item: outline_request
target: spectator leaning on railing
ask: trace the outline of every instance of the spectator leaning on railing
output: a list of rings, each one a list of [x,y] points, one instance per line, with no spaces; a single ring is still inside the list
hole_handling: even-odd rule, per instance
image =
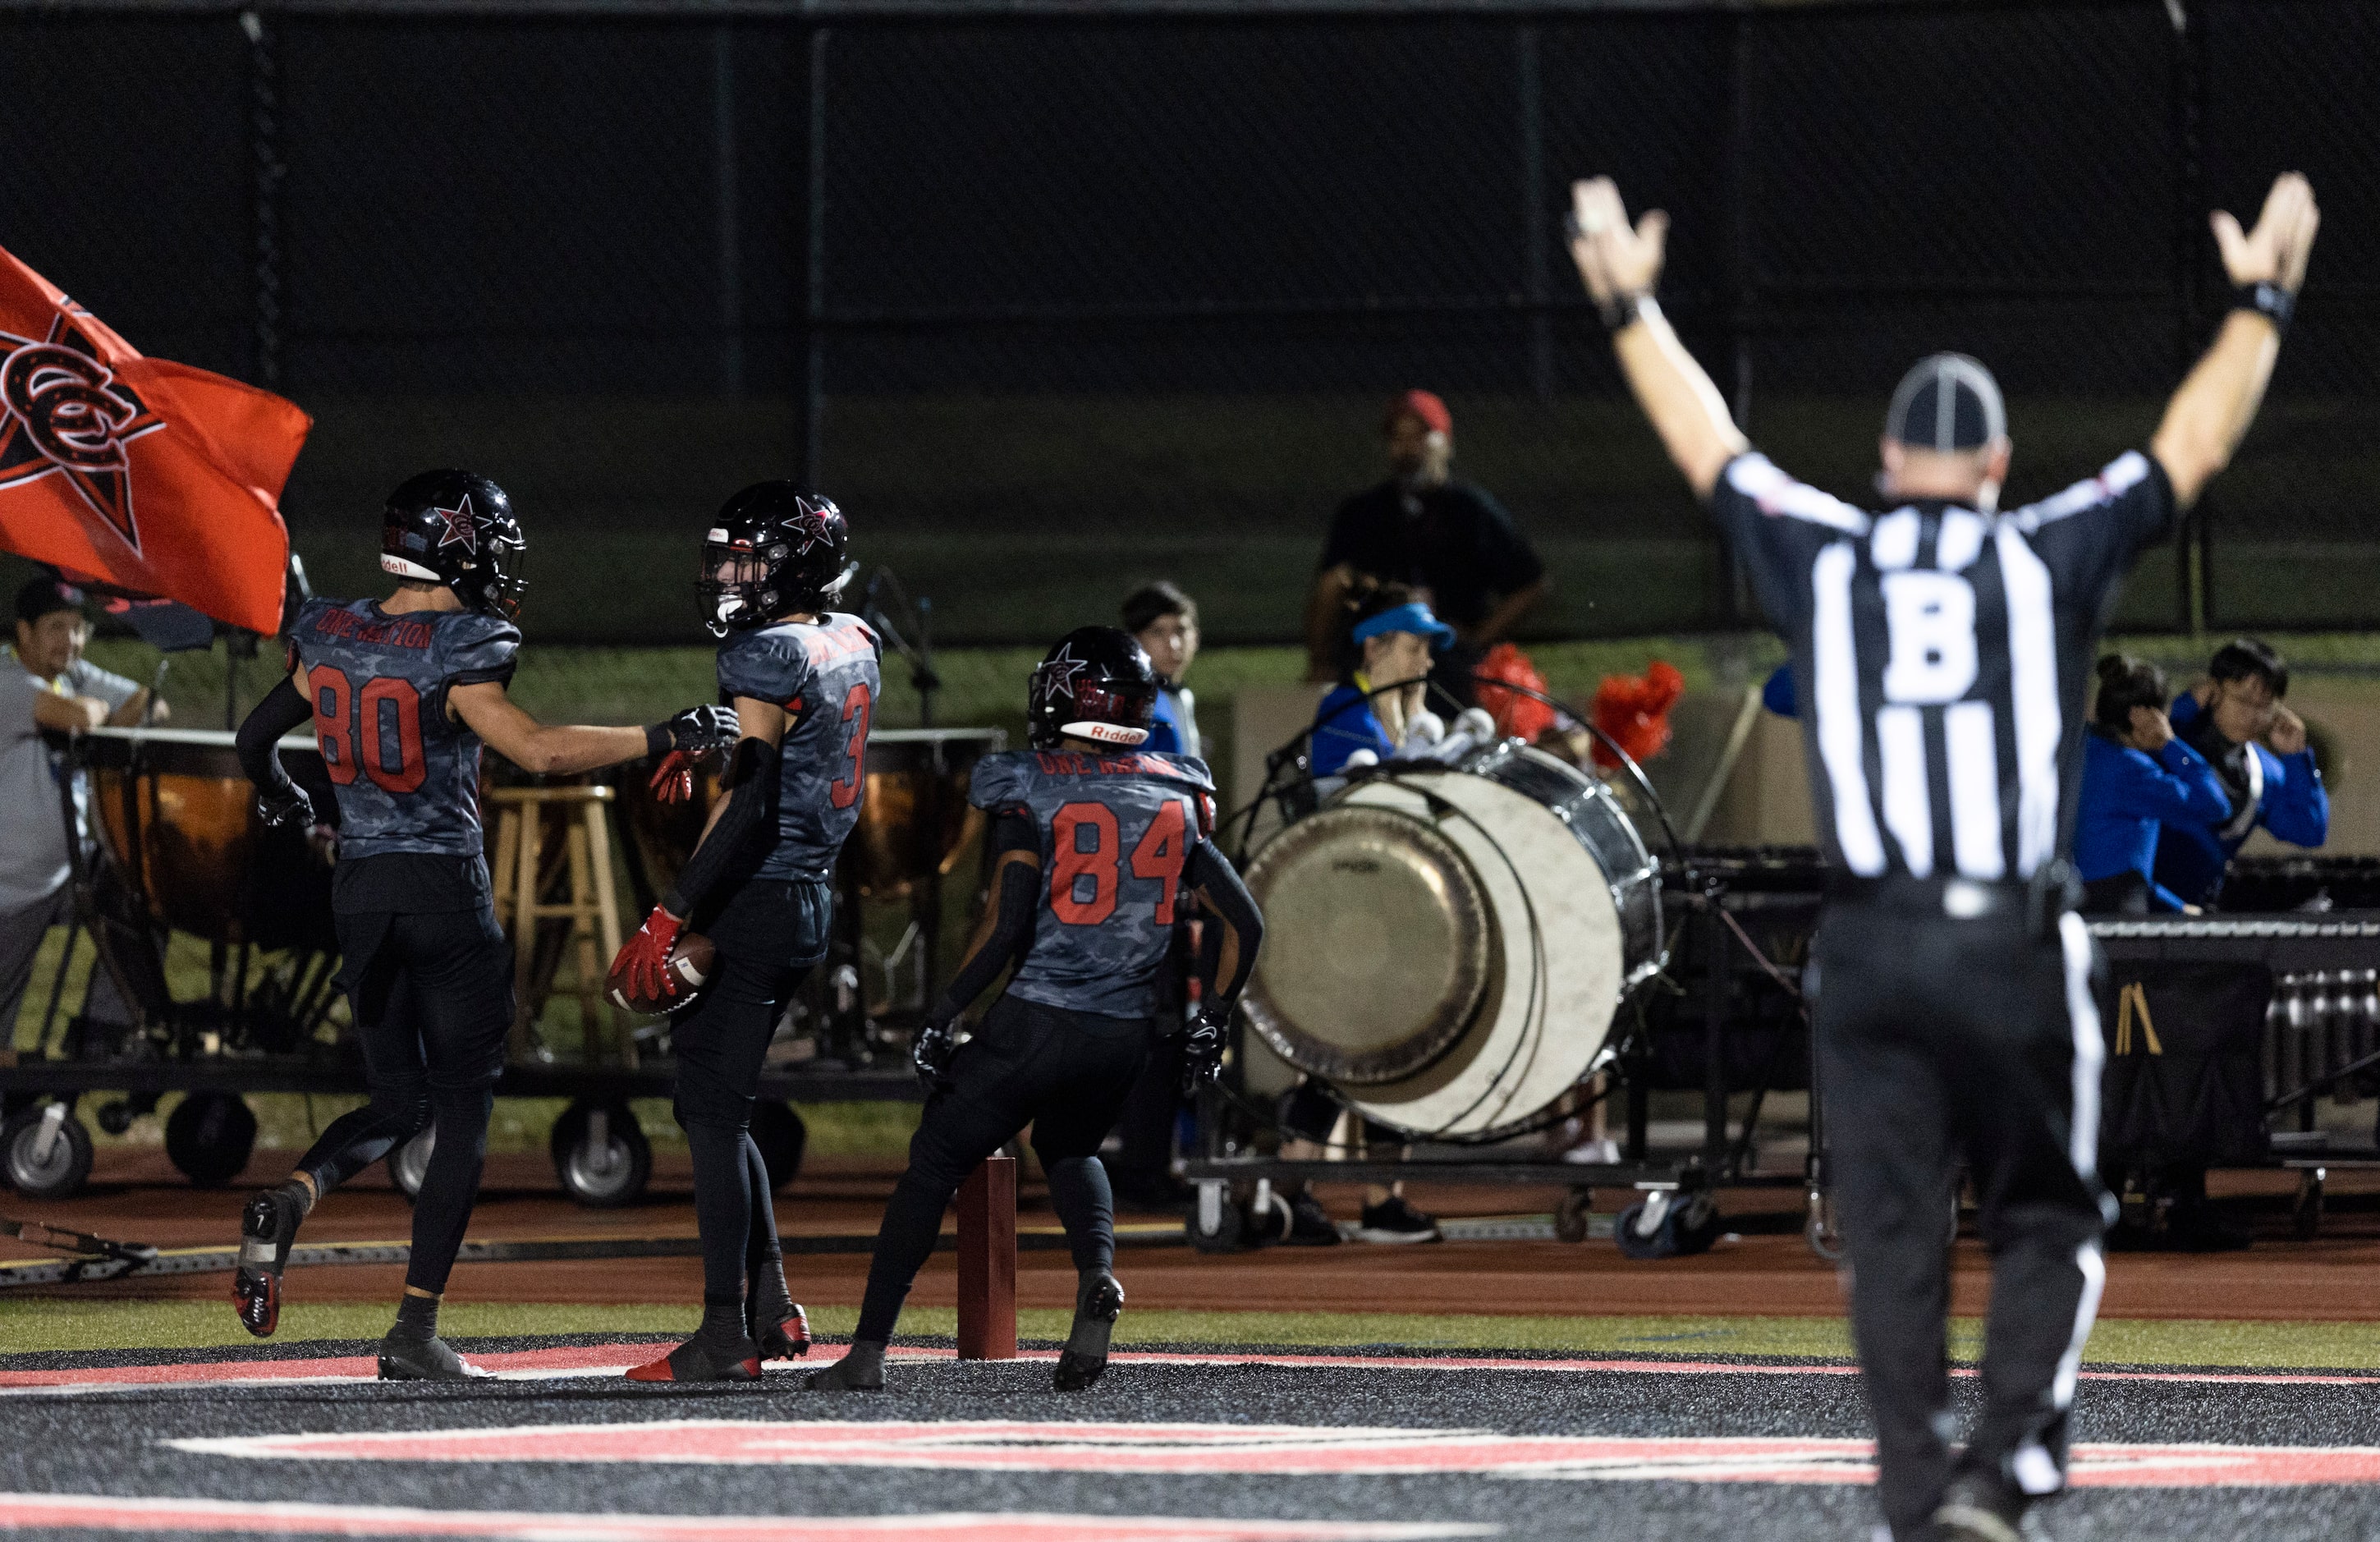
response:
[[[79,730],[140,722],[150,709],[150,691],[82,659],[90,633],[81,590],[46,577],[26,583],[16,598],[15,646],[0,667],[0,1046],[8,1043],[34,961],[48,929],[72,920],[71,864],[57,780],[65,773],[58,757],[41,736],[43,730]],[[106,970],[94,968],[83,1016],[96,1022],[128,1024],[132,1018]],[[85,786],[76,784],[75,803],[86,851],[92,850]]]

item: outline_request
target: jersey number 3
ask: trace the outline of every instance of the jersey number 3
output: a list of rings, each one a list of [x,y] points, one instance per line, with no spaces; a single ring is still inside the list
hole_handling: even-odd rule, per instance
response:
[[[873,702],[867,683],[855,684],[845,695],[841,720],[844,734],[843,751],[848,761],[848,769],[829,785],[829,800],[836,809],[849,808],[856,803],[864,787],[866,745]]]
[[[1066,925],[1094,926],[1105,923],[1114,913],[1121,876],[1122,840],[1115,810],[1099,802],[1082,801],[1062,805],[1052,820],[1054,858],[1050,898],[1053,914]],[[1174,919],[1179,881],[1186,858],[1187,821],[1182,802],[1169,798],[1159,809],[1131,852],[1130,862],[1133,877],[1160,883],[1155,911],[1156,925],[1171,926]]]
[[[414,793],[427,777],[417,689],[403,678],[374,676],[358,692],[344,671],[318,664],[308,669],[307,677],[314,706],[314,727],[330,781],[338,785],[353,784],[360,768],[372,783],[395,795]],[[393,727],[396,742],[396,765],[387,765],[387,735]]]

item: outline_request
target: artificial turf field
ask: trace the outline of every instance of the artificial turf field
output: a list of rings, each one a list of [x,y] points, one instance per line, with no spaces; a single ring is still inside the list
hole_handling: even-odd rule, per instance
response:
[[[822,1539],[927,1536],[1005,1539],[1864,1537],[1871,1525],[1864,1408],[1837,1320],[1791,1317],[1402,1317],[1355,1313],[1127,1312],[1109,1377],[1090,1393],[1061,1397],[1048,1384],[1058,1313],[1025,1313],[1026,1356],[1017,1362],[956,1363],[945,1337],[907,1340],[880,1395],[808,1394],[794,1365],[771,1365],[759,1387],[676,1389],[629,1384],[619,1374],[685,1327],[679,1308],[456,1306],[446,1329],[501,1378],[465,1387],[379,1386],[368,1357],[385,1306],[317,1305],[307,1339],[246,1341],[217,1304],[54,1298],[0,1303],[10,1354],[0,1355],[0,1526],[42,1536],[221,1535]],[[2048,1512],[2056,1536],[2075,1538],[2336,1538],[2380,1536],[2380,1326],[2112,1321],[2095,1339],[2076,1402],[2077,1489]],[[822,1336],[849,1331],[851,1309],[819,1311]],[[948,1332],[949,1312],[925,1309],[904,1326]],[[1979,1383],[1963,1367],[1954,1382],[1961,1409],[1972,1409]]]

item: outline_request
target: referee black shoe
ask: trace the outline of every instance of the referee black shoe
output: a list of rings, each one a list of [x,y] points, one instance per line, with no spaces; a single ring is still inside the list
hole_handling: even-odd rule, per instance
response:
[[[2048,1542],[2032,1510],[2034,1500],[2011,1484],[1984,1473],[1969,1471],[1954,1475],[1934,1517],[1935,1536],[1942,1542]]]
[[[1099,1379],[1106,1366],[1113,1325],[1120,1316],[1124,1298],[1123,1289],[1111,1274],[1101,1273],[1083,1280],[1078,1289],[1078,1302],[1070,1334],[1053,1372],[1053,1389],[1059,1392],[1087,1390]]]

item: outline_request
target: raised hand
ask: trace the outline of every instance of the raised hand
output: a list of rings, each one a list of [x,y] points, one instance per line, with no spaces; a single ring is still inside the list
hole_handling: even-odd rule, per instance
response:
[[[1590,294],[1601,307],[1609,308],[1622,298],[1650,295],[1657,285],[1664,262],[1668,216],[1660,211],[1649,211],[1632,227],[1618,188],[1609,176],[1576,181],[1572,187],[1572,206],[1566,220],[1572,254]]]
[[[2307,747],[2308,736],[2304,722],[2298,715],[2285,706],[2276,706],[2272,725],[2265,735],[2265,742],[2275,754],[2285,757],[2301,753]]]
[[[2232,283],[2242,287],[2272,283],[2294,295],[2302,284],[2321,216],[2308,180],[2299,173],[2278,176],[2268,193],[2253,231],[2243,233],[2239,221],[2228,212],[2216,211],[2210,219],[2223,263]]]

